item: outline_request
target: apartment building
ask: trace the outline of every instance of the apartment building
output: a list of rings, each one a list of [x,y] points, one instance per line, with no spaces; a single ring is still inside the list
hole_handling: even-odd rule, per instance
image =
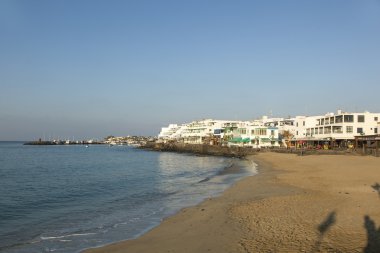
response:
[[[158,136],[159,139],[165,140],[173,138],[174,139],[176,138],[176,134],[181,128],[182,127],[176,124],[170,124],[168,125],[170,126],[161,128],[161,130]]]
[[[241,122],[239,121],[230,121],[220,120],[207,119],[203,120],[199,120],[184,124],[180,125],[175,124],[171,124],[167,127],[163,127],[158,137],[160,141],[167,141],[171,140],[180,141],[184,143],[195,144],[201,144],[205,143],[212,144],[219,138],[223,139],[225,136],[228,137],[232,130],[238,127]]]
[[[196,121],[181,125],[171,124],[167,127],[163,127],[158,137],[160,141],[174,140],[194,144],[222,144],[248,146],[260,148],[265,147],[292,146],[302,144],[315,146],[328,143],[330,145],[344,147],[351,145],[355,140],[355,136],[372,136],[380,134],[380,113],[371,113],[366,111],[361,113],[351,113],[338,110],[337,113],[328,113],[324,115],[314,116],[298,116],[291,118],[269,118],[265,116],[258,120],[250,121],[240,121],[218,120],[209,119]]]
[[[274,146],[279,146],[278,141],[279,141],[278,128],[271,126],[266,126],[260,121],[239,121],[217,120],[207,119],[205,120],[194,121],[183,125],[171,124],[167,127],[163,127],[158,137],[160,141],[166,142],[172,140],[179,141],[190,144],[233,145],[256,147],[256,148]]]
[[[312,143],[327,141],[332,141],[339,146],[347,146],[355,140],[355,136],[374,135],[378,135],[380,127],[380,113],[371,113],[367,111],[360,113],[350,113],[339,110],[336,114],[332,113],[328,113],[322,116],[312,116],[308,117],[302,116],[295,117],[295,123],[296,129],[295,136],[295,140],[302,141],[306,141]]]
[[[234,130],[232,139],[230,138],[228,143],[230,146],[235,145],[244,146],[248,146],[256,148],[271,147],[280,147],[279,136],[279,132],[277,127],[271,126],[266,126],[263,124],[257,124],[257,122],[247,122],[246,125],[241,127]]]

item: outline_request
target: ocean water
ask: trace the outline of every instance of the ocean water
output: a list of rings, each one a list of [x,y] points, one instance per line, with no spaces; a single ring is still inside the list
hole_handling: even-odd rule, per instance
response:
[[[254,164],[247,161],[230,158],[202,156],[148,151],[122,146],[93,145],[87,148],[81,145],[59,146],[25,146],[18,142],[0,142],[0,252],[79,252],[86,248],[99,246],[122,240],[135,238],[157,225],[166,217],[174,214],[182,208],[196,204],[207,198],[217,196],[240,178],[257,173]]]

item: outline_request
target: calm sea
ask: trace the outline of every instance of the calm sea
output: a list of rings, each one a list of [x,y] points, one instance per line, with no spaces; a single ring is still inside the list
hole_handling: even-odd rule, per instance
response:
[[[81,145],[59,146],[25,146],[18,142],[0,142],[0,252],[78,252],[83,249],[107,244],[113,242],[136,237],[159,224],[162,219],[173,214],[184,207],[194,205],[206,198],[216,196],[240,178],[256,173],[255,166],[246,161],[229,158],[201,156],[146,151],[124,146],[93,145],[87,148]],[[239,173],[227,173],[231,164],[241,169]]]

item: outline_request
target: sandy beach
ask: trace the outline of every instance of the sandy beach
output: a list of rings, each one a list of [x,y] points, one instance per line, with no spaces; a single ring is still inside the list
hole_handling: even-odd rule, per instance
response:
[[[258,164],[259,175],[243,179],[227,190],[220,197],[209,199],[194,207],[184,209],[175,215],[166,219],[157,227],[137,239],[125,241],[94,249],[85,252],[166,252],[324,252],[380,252],[380,158],[365,156],[324,155],[302,156],[266,152],[247,157]]]

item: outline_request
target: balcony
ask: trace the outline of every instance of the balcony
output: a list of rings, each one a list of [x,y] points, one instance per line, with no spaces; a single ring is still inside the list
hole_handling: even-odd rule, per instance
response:
[[[343,128],[340,126],[333,126],[332,132],[335,134],[342,134],[343,132]]]

